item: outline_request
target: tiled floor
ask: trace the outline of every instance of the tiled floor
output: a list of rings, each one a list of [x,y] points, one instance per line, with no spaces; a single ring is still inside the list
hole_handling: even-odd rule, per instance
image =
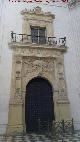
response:
[[[72,135],[72,134],[59,135],[59,134],[53,136],[49,135],[41,135],[39,134],[40,135],[36,134],[27,134],[23,136],[24,135],[20,135],[6,136],[0,136],[0,142],[80,142],[80,132],[78,132]]]

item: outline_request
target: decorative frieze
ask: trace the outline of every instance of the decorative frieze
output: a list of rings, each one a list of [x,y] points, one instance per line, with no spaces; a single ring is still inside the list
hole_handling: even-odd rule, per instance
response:
[[[21,47],[23,48],[15,48],[14,51],[17,56],[19,55],[22,56],[28,56],[26,57],[30,56],[31,58],[31,56],[40,57],[38,56],[43,57],[48,57],[57,58],[61,58],[61,53],[51,48],[52,49],[48,48],[50,49],[46,48],[41,48],[37,47],[37,48],[32,47],[31,49],[31,47],[29,48],[30,47],[25,48]],[[34,44],[34,46],[35,46],[35,45]]]

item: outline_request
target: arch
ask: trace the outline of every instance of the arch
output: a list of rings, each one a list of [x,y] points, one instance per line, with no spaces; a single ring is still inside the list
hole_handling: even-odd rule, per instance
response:
[[[52,86],[48,80],[39,76],[37,77],[36,77],[30,80],[26,87],[25,105],[25,116],[26,130],[29,131],[35,132],[36,131],[40,131],[40,129],[44,131],[50,128],[51,128],[53,120],[55,120],[54,111],[53,93],[53,89]]]

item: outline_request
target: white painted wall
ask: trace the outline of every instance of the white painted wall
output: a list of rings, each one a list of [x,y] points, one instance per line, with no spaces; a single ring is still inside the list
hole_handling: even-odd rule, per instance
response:
[[[65,66],[66,78],[67,82],[68,94],[71,106],[71,114],[75,121],[79,121],[80,123],[80,74],[80,65],[79,67],[80,59],[80,15],[80,7],[76,7],[75,9],[71,10],[70,10],[67,8],[56,7],[44,5],[41,4],[41,8],[42,7],[44,11],[50,11],[55,14],[56,19],[55,20],[54,24],[55,36],[60,37],[66,36],[67,37],[67,41],[68,51],[65,55]],[[0,15],[1,17],[0,20],[0,52],[1,56],[0,63],[0,124],[7,124],[8,118],[8,110],[10,94],[10,85],[11,73],[11,69],[12,53],[8,46],[8,42],[10,41],[10,31],[12,31],[12,30],[18,33],[21,33],[22,27],[22,18],[20,14],[20,11],[25,8],[29,8],[28,9],[32,8],[37,5],[36,4],[14,3],[10,3],[7,1],[5,1],[3,7],[2,14],[2,16],[0,11]],[[5,125],[3,130],[0,125],[0,133],[6,132],[5,131],[6,125]],[[74,127],[80,129],[80,124],[79,124]],[[0,7],[1,9],[1,5],[0,4]],[[1,4],[1,0],[0,3]]]

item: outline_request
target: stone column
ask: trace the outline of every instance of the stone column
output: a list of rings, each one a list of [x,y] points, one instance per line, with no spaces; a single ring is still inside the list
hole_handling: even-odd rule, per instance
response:
[[[12,75],[14,74],[14,76],[12,76],[12,80],[11,93],[10,99],[9,110],[8,122],[7,133],[14,133],[12,132],[16,133],[19,132],[23,132],[23,121],[22,114],[23,106],[21,90],[21,77],[22,63],[22,59],[23,58],[19,57],[14,56],[13,58],[13,62]]]
[[[62,57],[57,60],[57,69],[58,83],[59,92],[58,97],[56,102],[58,113],[58,120],[64,120],[62,119],[66,120],[70,120],[71,119],[70,116],[70,105],[67,94],[67,89],[65,76],[64,65],[64,58],[62,53]]]

